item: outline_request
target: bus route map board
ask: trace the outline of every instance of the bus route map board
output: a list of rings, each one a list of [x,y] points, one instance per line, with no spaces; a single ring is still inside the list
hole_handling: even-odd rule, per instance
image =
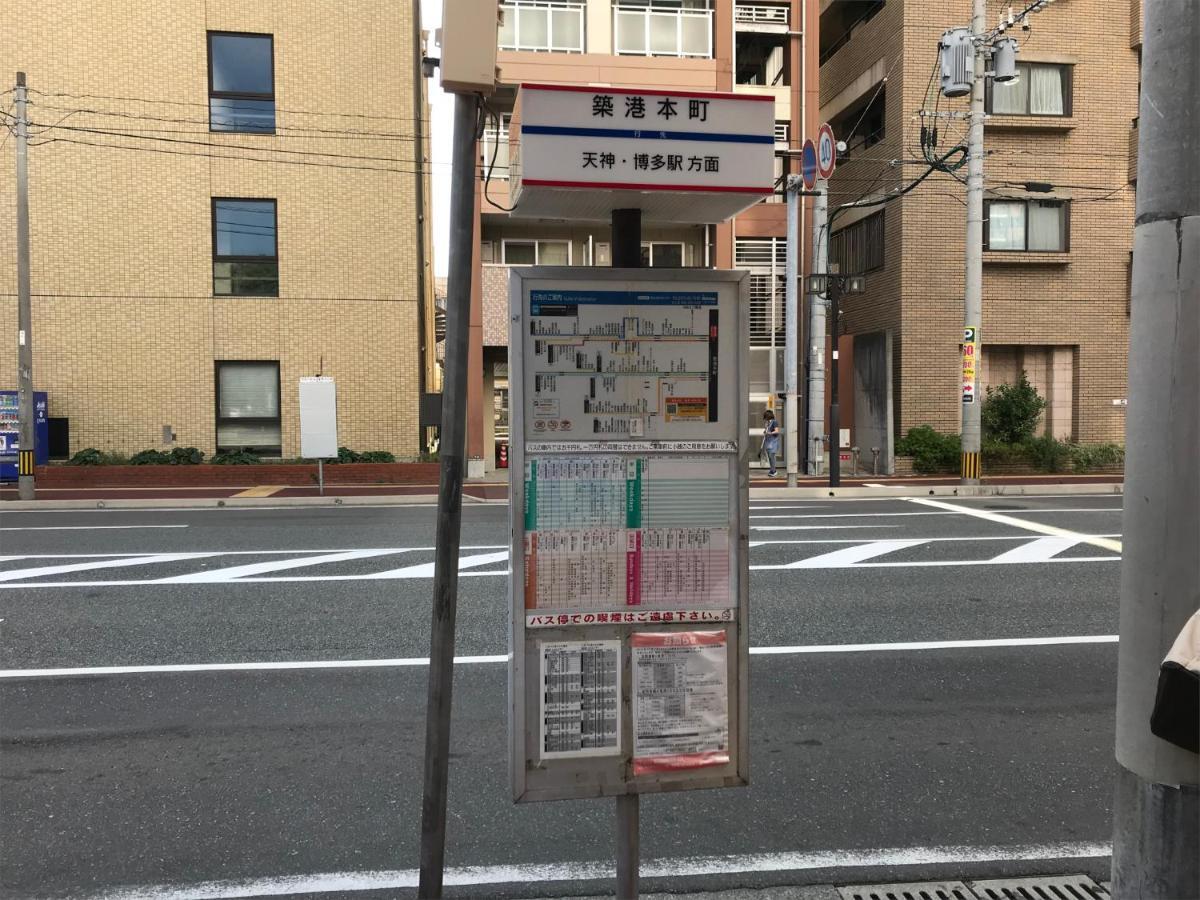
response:
[[[517,802],[746,785],[748,781],[747,624],[747,275],[737,271],[522,267],[510,272],[511,526],[509,714],[512,787]]]

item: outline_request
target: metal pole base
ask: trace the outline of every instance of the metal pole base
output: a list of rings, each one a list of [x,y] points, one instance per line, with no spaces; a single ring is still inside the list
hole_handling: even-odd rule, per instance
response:
[[[617,797],[616,805],[617,851],[616,857],[617,867],[617,900],[637,900],[639,893],[639,858],[640,852],[639,829],[640,810],[638,794],[627,794]]]
[[[1200,791],[1197,785],[1175,786],[1149,782],[1118,764],[1114,816],[1114,834],[1112,867],[1113,897],[1119,900],[1177,900],[1200,897]]]

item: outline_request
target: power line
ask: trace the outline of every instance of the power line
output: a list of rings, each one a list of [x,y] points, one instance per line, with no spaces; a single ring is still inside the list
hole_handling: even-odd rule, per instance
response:
[[[209,102],[171,100],[140,97],[97,94],[85,94],[65,92],[50,92],[30,88],[29,92],[41,96],[85,100],[106,100],[120,102],[135,102],[164,105],[209,108]],[[276,106],[274,111],[297,115],[305,115],[321,117],[354,118],[372,120],[387,120],[412,122],[415,116],[404,116],[358,113],[335,112],[281,107]],[[241,108],[258,110],[262,108],[250,104]],[[238,102],[234,99],[228,108],[236,108]]]
[[[287,149],[227,143],[214,143],[207,141],[146,135],[121,131],[64,125],[47,126],[46,130],[54,129],[64,131],[148,141],[197,146],[221,150],[242,150],[301,156],[312,156],[362,161],[418,164],[417,160],[393,157],[344,154],[329,152]]]

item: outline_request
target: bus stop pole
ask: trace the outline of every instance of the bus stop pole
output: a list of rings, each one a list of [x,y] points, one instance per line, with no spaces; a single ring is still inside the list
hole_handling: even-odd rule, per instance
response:
[[[639,889],[640,842],[640,799],[637,793],[619,795],[616,800],[616,853],[617,897],[621,900],[637,900]],[[619,268],[637,268],[641,266],[641,209],[615,209],[612,213],[612,265]]]

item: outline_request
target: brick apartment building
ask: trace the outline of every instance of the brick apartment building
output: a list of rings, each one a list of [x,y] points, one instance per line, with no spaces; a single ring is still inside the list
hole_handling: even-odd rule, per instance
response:
[[[419,395],[436,376],[427,232],[421,218],[427,199],[423,165],[424,83],[418,68],[420,38],[413,0],[355,0],[352,12],[319,0],[256,4],[247,0],[158,0],[121,4],[73,1],[54,4],[54,17],[15,16],[0,33],[4,90],[18,68],[29,76],[31,135],[29,156],[35,389],[47,392],[54,454],[62,457],[87,446],[124,453],[193,445],[207,452],[241,448],[282,457],[299,456],[298,378],[321,373],[337,380],[340,444],[410,457],[420,452]],[[17,332],[13,141],[6,126],[0,194],[0,332]],[[16,342],[0,342],[0,387],[16,387]],[[0,108],[11,110],[12,93],[5,93]]]
[[[473,476],[494,467],[498,442],[507,436],[507,285],[509,268],[518,265],[610,265],[609,227],[509,217],[508,148],[510,118],[520,83],[569,84],[689,91],[728,91],[775,96],[777,175],[798,171],[793,154],[817,126],[817,56],[805,51],[805,36],[816,34],[818,0],[506,0],[499,42],[500,87],[492,101],[501,123],[490,125],[480,145],[481,169],[495,161],[487,191],[479,191],[468,407],[468,455]],[[785,207],[779,195],[752,208],[727,223],[704,226],[657,226],[646,222],[642,230],[644,263],[649,266],[748,268],[752,274],[751,344],[751,418],[753,422],[782,386]]]
[[[1028,33],[1018,29],[1020,78],[1015,86],[989,86],[987,97],[981,388],[1015,380],[1023,368],[1048,402],[1046,433],[1083,442],[1123,441],[1134,193],[1141,13],[1137,0],[1063,0],[1032,16]],[[963,323],[965,187],[940,172],[902,198],[875,209],[845,211],[831,227],[830,257],[843,271],[867,273],[867,293],[843,299],[842,394],[855,408],[842,414],[857,446],[887,446],[915,426],[927,424],[954,434],[960,429],[960,345]],[[945,28],[970,25],[971,0],[932,4],[912,0],[824,0],[821,5],[820,115],[849,146],[831,182],[830,206],[891,191],[922,173],[920,129],[937,123],[939,154],[965,138],[965,120],[928,114],[964,114],[967,100],[938,100],[937,43]],[[997,22],[1002,6],[989,2],[988,24]]]

